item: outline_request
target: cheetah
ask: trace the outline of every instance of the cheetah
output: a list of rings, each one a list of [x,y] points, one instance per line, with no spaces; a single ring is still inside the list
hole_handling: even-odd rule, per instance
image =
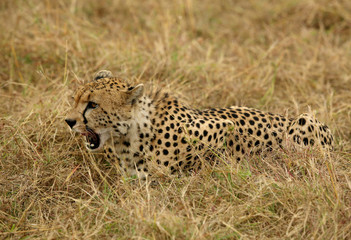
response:
[[[329,152],[333,147],[333,137],[328,127],[317,120],[310,114],[302,114],[295,118],[289,118],[277,114],[267,113],[251,108],[234,106],[227,108],[216,108],[204,110],[193,109],[188,107],[166,91],[158,90],[147,91],[143,84],[132,86],[121,79],[113,76],[110,71],[102,70],[95,75],[93,81],[82,86],[75,93],[73,107],[65,120],[72,130],[79,133],[85,137],[86,146],[89,151],[102,151],[106,158],[116,163],[124,174],[141,178],[145,178],[152,175],[151,165],[160,166],[170,174],[181,171],[197,171],[206,160],[211,163],[224,156],[232,156],[234,160],[240,161],[248,156],[271,152],[276,149],[305,149],[314,148]]]

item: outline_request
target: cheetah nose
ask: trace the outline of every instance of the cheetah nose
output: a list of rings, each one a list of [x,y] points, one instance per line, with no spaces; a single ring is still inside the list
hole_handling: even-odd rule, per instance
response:
[[[66,123],[71,127],[69,128],[73,128],[76,123],[76,120],[69,119],[65,119]]]

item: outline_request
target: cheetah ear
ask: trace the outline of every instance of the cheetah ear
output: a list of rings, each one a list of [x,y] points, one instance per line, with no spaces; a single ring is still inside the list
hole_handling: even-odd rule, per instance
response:
[[[131,89],[126,92],[127,96],[127,101],[126,99],[127,104],[133,104],[143,95],[144,91],[144,85],[142,84],[140,84]]]
[[[103,78],[109,78],[113,77],[113,75],[111,71],[105,70],[101,70],[95,74],[93,80],[96,81]]]

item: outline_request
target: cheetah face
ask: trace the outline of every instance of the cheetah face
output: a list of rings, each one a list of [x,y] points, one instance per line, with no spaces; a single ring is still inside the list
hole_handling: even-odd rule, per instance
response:
[[[85,139],[87,149],[91,151],[97,151],[102,149],[107,140],[120,138],[126,135],[133,121],[133,114],[136,100],[143,94],[143,85],[141,84],[134,87],[129,87],[120,80],[112,77],[108,77],[106,78],[100,78],[93,82],[86,84],[78,89],[74,96],[74,104],[65,121],[73,131],[80,133]]]

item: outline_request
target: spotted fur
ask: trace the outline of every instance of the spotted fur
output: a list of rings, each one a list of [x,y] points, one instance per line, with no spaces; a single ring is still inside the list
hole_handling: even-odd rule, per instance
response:
[[[103,70],[95,76],[94,81],[79,88],[74,97],[74,106],[66,120],[72,129],[87,137],[87,146],[89,150],[104,151],[106,157],[118,163],[122,171],[129,175],[136,175],[143,178],[151,174],[151,165],[161,166],[170,173],[193,170],[200,168],[204,161],[214,162],[218,157],[233,156],[237,161],[255,154],[265,154],[277,149],[293,149],[297,151],[312,148],[324,151],[332,150],[333,137],[328,127],[317,120],[311,114],[302,114],[295,118],[288,118],[278,114],[266,113],[252,108],[233,106],[229,108],[198,110],[190,108],[183,104],[175,97],[166,92],[160,91],[152,91],[144,94],[144,85],[131,86],[120,79],[112,76],[111,72]]]

